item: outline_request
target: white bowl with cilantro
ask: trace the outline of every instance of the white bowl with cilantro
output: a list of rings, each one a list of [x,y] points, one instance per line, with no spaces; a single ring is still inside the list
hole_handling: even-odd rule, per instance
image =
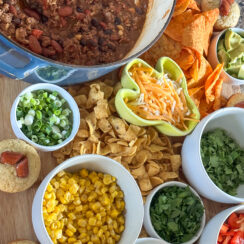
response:
[[[195,243],[202,233],[205,223],[205,218],[206,220],[204,205],[200,197],[196,191],[188,185],[184,183],[175,181],[171,181],[162,184],[157,187],[147,196],[144,208],[144,226],[148,234],[152,237],[160,239],[163,244],[191,244]]]
[[[16,98],[11,109],[10,118],[13,131],[18,138],[24,140],[38,149],[42,151],[54,151],[59,149],[69,143],[74,137],[79,129],[80,119],[80,115],[78,107],[72,96],[64,89],[58,86],[51,84],[40,83],[40,84],[31,85],[23,90]]]
[[[182,168],[187,179],[194,188],[203,196],[213,201],[225,203],[239,203],[244,202],[244,122],[244,109],[240,108],[230,107],[228,108],[221,109],[204,118],[197,126],[191,135],[187,136],[183,144],[182,151]]]

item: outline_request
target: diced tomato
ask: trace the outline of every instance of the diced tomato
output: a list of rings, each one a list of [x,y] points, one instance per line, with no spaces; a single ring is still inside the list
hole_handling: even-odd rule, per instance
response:
[[[222,235],[220,234],[219,233],[218,240],[217,241],[221,243],[222,243],[222,242],[224,239]]]
[[[225,234],[228,230],[229,228],[227,224],[223,224],[220,230],[221,235],[222,234]]]
[[[225,241],[221,243],[223,244],[230,244],[231,236],[226,236],[225,240],[223,240]]]
[[[236,231],[231,230],[227,232],[222,235],[226,236],[228,235],[229,236],[234,236],[236,232]]]
[[[236,232],[236,233],[231,240],[230,244],[244,244],[244,232],[240,231]]]
[[[241,225],[237,223],[238,219],[238,217],[236,213],[232,213],[229,217],[227,223],[228,221],[229,226],[232,228],[239,228],[240,226]]]
[[[38,40],[40,38],[43,33],[43,31],[38,29],[33,29],[32,31],[32,35],[34,35]]]
[[[43,4],[43,8],[46,9],[47,9],[47,0],[42,0]]]

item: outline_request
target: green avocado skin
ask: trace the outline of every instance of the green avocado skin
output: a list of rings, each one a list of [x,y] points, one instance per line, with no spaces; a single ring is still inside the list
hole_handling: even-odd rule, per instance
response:
[[[197,122],[200,118],[200,114],[197,107],[193,101],[190,97],[188,93],[186,80],[183,72],[177,64],[171,59],[167,57],[161,57],[158,61],[154,70],[149,64],[138,58],[133,60],[126,65],[123,71],[121,80],[122,88],[117,93],[115,99],[115,106],[118,113],[120,117],[132,124],[140,126],[154,126],[160,132],[166,135],[171,136],[184,136],[190,133],[194,129],[198,122]],[[152,68],[155,76],[160,78],[166,73],[170,74],[172,79],[177,80],[180,76],[182,79],[181,86],[185,96],[189,110],[195,115],[194,118],[197,121],[187,121],[187,130],[180,130],[171,124],[167,122],[160,120],[147,120],[142,118],[137,115],[130,109],[128,107],[124,101],[126,97],[129,100],[134,100],[140,96],[140,88],[134,80],[129,73],[129,69],[136,63],[141,63],[143,66]]]
[[[240,79],[244,79],[244,38],[240,35],[239,34],[234,32],[230,29],[228,29],[225,33],[224,38],[219,40],[217,47],[218,57],[219,61],[224,64],[224,69],[227,73],[236,78]]]

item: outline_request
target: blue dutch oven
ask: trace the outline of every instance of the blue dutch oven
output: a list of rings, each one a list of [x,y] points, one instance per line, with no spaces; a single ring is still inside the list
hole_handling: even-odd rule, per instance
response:
[[[98,78],[118,68],[134,58],[140,55],[151,47],[159,38],[167,26],[172,16],[176,0],[155,0],[150,2],[146,20],[143,30],[135,46],[124,59],[116,62],[102,65],[88,66],[71,65],[55,61],[36,54],[25,48],[13,41],[0,34],[0,73],[1,73],[13,79],[24,80],[31,83],[38,83],[42,82],[53,83],[60,85],[70,85],[84,82]]]

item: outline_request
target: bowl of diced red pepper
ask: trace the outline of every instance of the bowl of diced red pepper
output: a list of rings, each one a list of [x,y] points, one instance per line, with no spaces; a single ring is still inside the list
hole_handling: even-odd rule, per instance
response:
[[[199,241],[199,244],[244,244],[244,205],[238,205],[233,207],[232,207],[225,210],[219,213],[210,220],[205,227],[201,237]]]

